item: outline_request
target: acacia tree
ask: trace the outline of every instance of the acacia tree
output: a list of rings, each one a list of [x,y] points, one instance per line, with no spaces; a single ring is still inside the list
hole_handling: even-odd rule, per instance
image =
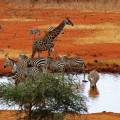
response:
[[[64,115],[64,113],[71,112],[79,113],[83,112],[87,112],[87,108],[86,106],[84,97],[79,93],[80,94],[76,94],[71,88],[72,84],[70,83],[68,79],[67,81],[64,77],[56,76],[52,74],[40,74],[38,77],[37,75],[35,79],[31,76],[28,77],[24,83],[20,83],[17,87],[13,84],[12,83],[2,84],[0,86],[0,90],[2,98],[6,103],[10,105],[11,103],[17,104],[20,106],[20,110],[21,110],[25,111],[26,115],[26,119],[31,120],[37,120],[46,119],[48,120],[48,118],[52,120],[56,120],[56,116],[57,116],[57,120],[62,118]]]

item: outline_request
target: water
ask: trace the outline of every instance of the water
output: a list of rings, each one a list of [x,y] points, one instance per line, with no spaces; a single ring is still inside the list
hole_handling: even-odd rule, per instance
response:
[[[3,99],[0,99],[0,110],[12,110],[19,109],[19,106],[17,105],[15,105],[11,106],[13,105],[10,106],[5,103]],[[14,81],[10,80],[9,81],[7,77],[3,77],[1,78],[0,79],[0,84],[3,83],[14,83]]]
[[[90,89],[90,85],[89,82],[83,83],[82,81],[81,84],[83,94],[87,97],[88,112],[91,113],[101,112],[104,111],[109,112],[113,112],[120,113],[120,92],[119,94],[120,88],[120,75],[118,74],[105,74],[101,73],[100,75],[100,79],[97,84],[97,88],[95,89]],[[18,109],[18,106],[13,106],[9,108],[8,106],[4,104],[0,104],[0,109]],[[81,80],[83,80],[83,74],[79,74],[81,75],[78,75],[78,77],[74,76],[74,78],[76,81]],[[5,77],[1,78],[0,77],[0,82],[8,82],[7,78]],[[87,74],[86,76],[86,81],[87,79]]]
[[[89,113],[93,113],[105,111],[108,112],[113,112],[120,113],[120,93],[119,95],[120,87],[120,75],[118,74],[100,74],[100,79],[97,84],[97,88],[95,89],[91,89],[90,86],[89,82],[87,83],[81,83],[82,89],[84,95],[87,96],[88,102],[87,100],[88,109]],[[83,79],[83,75],[78,75],[79,79]],[[86,78],[87,80],[87,76],[86,74]],[[78,80],[78,78],[75,79]]]

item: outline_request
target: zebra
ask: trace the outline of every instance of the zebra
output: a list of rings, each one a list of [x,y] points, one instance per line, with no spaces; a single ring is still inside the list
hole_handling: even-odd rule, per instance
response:
[[[7,58],[6,61],[5,60],[3,67],[4,65],[4,69],[5,68],[9,66],[12,66],[13,67],[12,72],[13,74],[16,70],[16,61],[9,58]]]
[[[65,71],[65,65],[62,61],[61,62],[59,58],[58,60],[53,60],[53,58],[49,57],[48,60],[49,67],[51,71],[55,71],[64,73]]]
[[[96,83],[97,83],[100,77],[98,72],[95,70],[94,70],[90,71],[90,73],[88,75],[88,79],[90,82],[90,86],[91,88],[95,88],[96,87]]]
[[[15,83],[16,84],[20,81],[25,79],[26,78],[26,74],[22,71],[25,71],[21,68],[23,68],[23,66],[19,64],[14,60],[10,58],[7,58],[4,64],[4,68],[5,68],[9,66],[13,67],[12,68],[12,73],[15,74],[11,77],[16,80]]]
[[[73,26],[73,24],[70,20],[69,18],[65,18],[60,24],[51,31],[48,31],[42,39],[40,39],[33,41],[32,48],[32,53],[31,57],[33,58],[35,55],[37,51],[38,53],[38,58],[39,56],[39,52],[46,51],[48,51],[48,56],[50,56],[51,51],[52,53],[52,48],[54,47],[54,43],[53,43],[55,39],[61,32],[65,26],[65,25],[69,25]]]
[[[61,60],[64,64],[65,68],[71,70],[73,67],[82,68],[84,76],[84,78],[83,83],[85,80],[85,61],[83,59],[79,58],[69,58],[69,57],[65,55],[66,56],[59,56]],[[76,73],[76,75],[77,75],[77,74]]]
[[[39,69],[36,67],[29,67],[31,68],[27,68],[27,72],[23,70],[20,70],[15,73],[12,77],[12,79],[16,80],[15,81],[15,85],[17,85],[21,82],[25,81],[28,76],[31,76],[33,79],[37,77],[36,76],[40,74]]]
[[[23,60],[27,61],[28,66],[34,66],[38,68],[42,68],[43,73],[45,73],[49,70],[48,69],[52,71],[58,70],[56,71],[64,72],[65,70],[64,63],[59,60],[52,60],[54,59],[50,57],[44,58],[38,58],[33,60],[25,55],[26,54],[23,54],[19,56],[19,59],[25,61]]]
[[[36,67],[29,67],[25,66],[28,65],[23,63],[24,62],[17,62],[14,60],[10,58],[7,58],[4,64],[4,68],[5,68],[9,66],[13,67],[12,68],[12,73],[14,73],[14,75],[12,77],[15,81],[16,86],[20,81],[21,81],[25,80],[27,76],[31,75],[31,76],[35,77],[38,73],[39,75],[39,69]]]
[[[37,67],[40,71],[41,69],[43,73],[46,73],[48,68],[48,58],[47,57],[43,57],[35,59],[32,59],[25,55],[26,54],[22,54],[20,55],[19,56],[19,60],[22,61],[26,62],[28,67]]]

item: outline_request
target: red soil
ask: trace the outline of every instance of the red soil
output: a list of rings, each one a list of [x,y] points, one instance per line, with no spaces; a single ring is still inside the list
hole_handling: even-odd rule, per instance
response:
[[[120,120],[120,114],[110,112],[108,113],[99,113],[84,115],[79,115],[67,114],[64,119],[65,120],[78,120],[82,119],[85,120],[83,119],[90,120]],[[4,110],[6,111],[2,110],[0,112],[0,120],[16,120],[16,111]]]
[[[1,4],[0,3],[0,8],[1,12],[0,17],[0,23],[2,27],[2,29],[0,32],[0,55],[5,55],[6,53],[6,49],[8,49],[9,51],[9,57],[12,53],[11,54],[11,50],[18,50],[20,51],[13,56],[17,57],[20,52],[25,52],[27,51],[30,55],[32,51],[32,47],[33,37],[29,32],[29,28],[39,28],[43,30],[40,37],[44,35],[44,31],[47,31],[48,26],[52,25],[55,26],[54,24],[58,24],[60,22],[66,17],[68,16],[72,20],[75,25],[75,27],[66,27],[65,30],[65,34],[61,35],[57,38],[58,40],[55,44],[55,51],[59,54],[75,55],[79,56],[84,59],[88,62],[93,63],[95,59],[96,60],[99,61],[116,60],[120,58],[120,43],[101,43],[97,44],[78,44],[74,42],[78,39],[79,42],[79,43],[82,41],[79,38],[85,38],[90,36],[100,30],[98,29],[80,29],[82,28],[77,29],[77,26],[86,24],[87,25],[94,25],[104,23],[108,23],[119,24],[120,18],[120,13],[110,13],[90,12],[81,12],[78,10],[57,9],[53,8],[47,9],[13,9],[10,7],[5,6]],[[3,72],[3,62],[0,62],[0,72]]]

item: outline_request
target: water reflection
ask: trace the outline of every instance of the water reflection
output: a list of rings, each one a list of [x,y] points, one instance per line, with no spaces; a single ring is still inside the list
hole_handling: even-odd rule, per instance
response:
[[[120,90],[120,74],[106,74],[100,73],[100,80],[96,83],[97,87],[96,89],[92,89],[90,88],[90,84],[89,82],[83,83],[81,82],[81,90],[83,94],[87,97],[88,101],[87,100],[88,109],[89,113],[93,113],[105,111],[110,112],[115,112],[120,113],[120,94],[118,93]],[[79,77],[80,80],[82,81],[83,79],[83,74],[80,74]],[[74,78],[76,81],[76,82],[78,81],[77,77],[74,76]],[[86,73],[86,79],[88,75]]]
[[[94,99],[98,97],[99,97],[99,91],[97,87],[91,88],[91,86],[88,92],[89,96],[89,97]]]

